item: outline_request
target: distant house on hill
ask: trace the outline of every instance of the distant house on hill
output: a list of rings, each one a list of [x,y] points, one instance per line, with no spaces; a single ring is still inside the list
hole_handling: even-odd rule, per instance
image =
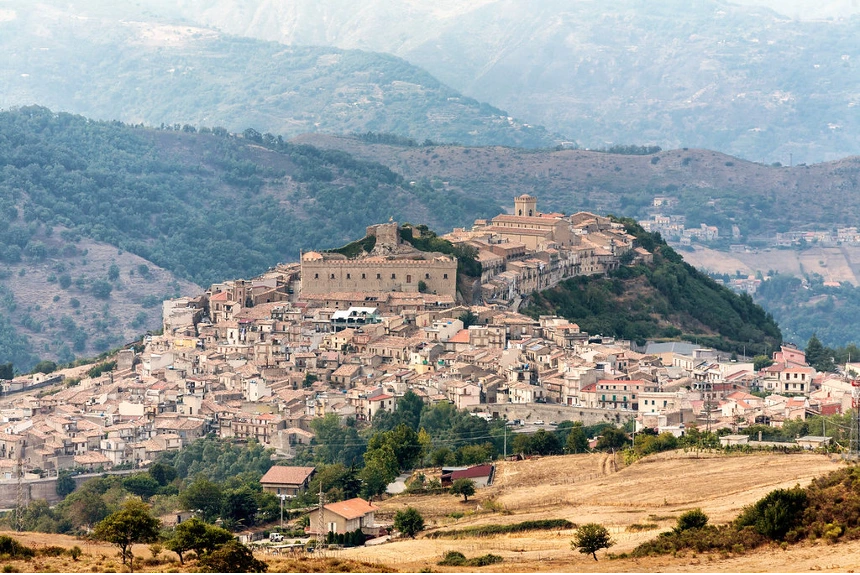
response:
[[[362,498],[354,498],[349,500],[323,505],[323,522],[326,532],[332,532],[338,534],[348,533],[360,529],[368,535],[376,536],[379,527],[375,524],[374,512],[379,508]],[[319,527],[315,520],[310,524],[310,532],[317,532]],[[319,508],[311,512],[311,516],[315,519]]]
[[[450,486],[455,481],[459,479],[471,479],[478,488],[485,487],[491,484],[494,477],[495,465],[487,464],[464,468],[443,468],[441,480],[443,486]]]
[[[289,497],[295,497],[303,491],[307,489],[308,484],[315,472],[315,467],[305,467],[273,466],[269,470],[260,480],[263,490],[278,495],[285,495]]]

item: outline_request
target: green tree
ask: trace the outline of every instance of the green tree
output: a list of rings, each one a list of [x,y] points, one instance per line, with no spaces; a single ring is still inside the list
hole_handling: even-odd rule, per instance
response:
[[[207,479],[200,477],[191,484],[181,493],[180,498],[181,503],[188,509],[197,511],[198,509],[205,521],[215,521],[218,517],[222,507],[223,497],[221,489],[218,485]]]
[[[6,363],[0,364],[0,379],[5,380],[10,380],[14,378],[14,371],[12,362],[8,362]]]
[[[757,355],[753,358],[754,370],[759,371],[764,368],[768,367],[774,363],[772,359],[765,355]]]
[[[403,510],[398,510],[395,515],[394,520],[394,527],[402,534],[414,539],[416,534],[424,529],[425,524],[422,515],[414,508],[410,506]]]
[[[195,551],[200,557],[233,539],[232,534],[227,530],[207,524],[195,517],[176,525],[173,535],[165,544],[166,548],[176,553],[180,559],[180,563],[184,564],[184,553],[190,550]]]
[[[76,486],[75,480],[73,478],[68,472],[60,472],[58,475],[56,485],[56,494],[63,498],[69,495],[75,490]]]
[[[42,360],[33,367],[32,373],[38,373],[49,374],[54,372],[57,368],[56,362],[49,360]],[[6,379],[2,377],[0,373],[0,379]]]
[[[238,489],[226,491],[223,496],[222,517],[225,521],[229,521],[234,524],[241,522],[246,528],[254,525],[256,521],[256,516],[257,504],[254,492],[247,486],[243,486]]]
[[[578,549],[580,553],[587,554],[591,554],[596,562],[597,560],[596,551],[611,547],[614,543],[611,539],[610,533],[604,526],[594,523],[589,523],[579,527],[571,543],[572,548]]]
[[[165,486],[176,479],[176,470],[172,466],[159,462],[150,466],[148,471],[151,477],[161,486]]]
[[[709,518],[700,508],[696,508],[682,514],[678,519],[677,524],[674,530],[677,533],[692,529],[701,529],[707,525]]]
[[[581,422],[575,422],[573,426],[568,434],[565,447],[568,453],[578,454],[579,453],[585,453],[588,449],[588,438]]]
[[[464,502],[468,502],[468,497],[475,494],[476,488],[475,483],[473,480],[466,478],[462,478],[454,481],[451,488],[451,494],[458,495],[462,495],[464,498]]]
[[[147,473],[137,473],[124,478],[122,484],[125,489],[134,495],[140,497],[144,500],[147,500],[158,492],[161,485]]]
[[[478,322],[479,318],[470,310],[460,315],[458,318],[464,324],[464,329],[468,329],[469,326],[474,325]]]
[[[211,552],[204,555],[198,563],[199,567],[206,572],[223,573],[259,573],[266,572],[268,567],[267,563],[256,559],[250,549],[236,540],[232,539]]]
[[[618,428],[612,427],[604,430],[595,447],[600,450],[606,450],[619,449],[630,442],[629,438],[625,432]]]
[[[148,506],[138,499],[134,498],[126,501],[120,510],[110,515],[96,525],[94,531],[94,538],[108,542],[119,548],[122,561],[133,573],[133,560],[132,545],[139,543],[150,543],[155,541],[159,538],[160,521],[151,515]]]
[[[119,279],[120,272],[120,268],[115,264],[111,264],[110,268],[109,266],[108,277],[109,281],[114,282]]]

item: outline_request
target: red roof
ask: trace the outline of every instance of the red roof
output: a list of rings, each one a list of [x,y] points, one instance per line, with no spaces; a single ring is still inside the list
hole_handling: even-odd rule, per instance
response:
[[[272,466],[269,470],[259,481],[263,484],[278,484],[301,485],[314,473],[315,468],[313,467]]]
[[[448,339],[448,343],[466,343],[468,344],[470,340],[469,335],[469,329],[462,329],[456,334]]]
[[[210,301],[227,301],[227,292],[220,292],[216,294],[211,295]]]
[[[453,471],[451,474],[451,480],[453,481],[464,478],[472,478],[489,477],[492,473],[493,469],[493,465],[480,465],[463,470]]]
[[[348,500],[329,504],[324,506],[325,509],[342,517],[348,520],[359,518],[364,516],[376,510],[378,508],[362,498],[355,498]]]
[[[394,396],[386,394],[382,394],[369,399],[368,401],[381,401],[386,399],[390,399]]]

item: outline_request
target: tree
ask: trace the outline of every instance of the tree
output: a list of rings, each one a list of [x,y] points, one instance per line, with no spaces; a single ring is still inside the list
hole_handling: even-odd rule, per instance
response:
[[[585,554],[592,554],[596,562],[597,560],[596,551],[602,549],[611,547],[614,543],[611,539],[610,533],[604,526],[594,523],[589,523],[579,527],[571,543],[572,548],[578,548],[579,552]]]
[[[72,493],[76,489],[76,484],[72,476],[67,472],[60,472],[58,475],[56,485],[56,492],[60,497],[64,498]]]
[[[180,563],[184,564],[183,553],[193,549],[200,557],[233,539],[232,534],[224,529],[209,525],[195,517],[181,523],[175,527],[173,535],[166,543],[166,548],[176,553],[179,557]]]
[[[422,516],[414,507],[407,507],[406,509],[397,511],[394,518],[394,527],[404,535],[414,539],[416,534],[424,529],[425,524]]]
[[[600,450],[605,450],[618,449],[629,443],[629,439],[626,433],[622,430],[617,428],[612,427],[604,430],[595,447]]]
[[[768,367],[774,363],[772,359],[765,355],[757,355],[753,358],[754,370],[759,371],[764,368]]]
[[[6,363],[0,364],[0,379],[6,380],[10,380],[14,378],[14,371],[12,362],[8,362]]]
[[[226,573],[262,573],[267,571],[268,564],[255,558],[249,548],[233,539],[201,558],[198,564],[205,572]]]
[[[678,519],[677,524],[674,530],[677,533],[691,529],[701,529],[707,525],[709,518],[700,508],[696,508],[682,514]]]
[[[38,373],[49,374],[57,370],[57,365],[54,361],[48,360],[42,360],[33,367],[32,373]],[[0,379],[8,379],[1,376],[0,374]]]
[[[572,453],[574,454],[587,452],[588,448],[588,437],[581,422],[575,422],[568,435],[565,447],[568,453]]]
[[[455,495],[463,495],[464,499],[464,502],[467,502],[469,496],[474,495],[475,491],[475,483],[472,479],[462,478],[454,481],[451,488],[451,493]]]
[[[108,275],[108,279],[112,282],[116,282],[119,278],[120,272],[120,268],[115,264],[111,264],[109,268]]]
[[[133,573],[133,558],[132,545],[138,543],[151,543],[158,539],[160,527],[160,521],[151,515],[148,506],[138,499],[133,498],[126,501],[121,509],[105,518],[95,526],[94,535],[96,539],[108,542],[119,547],[123,564],[127,564]]]
[[[159,491],[160,484],[147,473],[137,473],[124,478],[122,484],[125,489],[131,493],[145,500],[147,500]]]
[[[235,523],[242,522],[247,527],[254,525],[256,521],[256,516],[257,504],[254,492],[247,485],[240,488],[225,492],[223,499],[222,512],[222,518],[226,521],[231,521]]]
[[[204,519],[208,521],[215,521],[218,517],[221,510],[223,497],[220,487],[216,484],[202,477],[196,480],[183,491],[180,496],[180,500],[185,507],[192,510],[199,510]]]
[[[458,319],[463,322],[464,329],[468,329],[469,326],[474,325],[478,322],[479,318],[471,310],[459,315]]]
[[[92,295],[99,299],[109,299],[113,286],[105,280],[97,280],[92,284],[91,291]]]
[[[165,486],[176,478],[176,470],[171,466],[160,462],[152,465],[148,471],[151,477],[161,486]]]

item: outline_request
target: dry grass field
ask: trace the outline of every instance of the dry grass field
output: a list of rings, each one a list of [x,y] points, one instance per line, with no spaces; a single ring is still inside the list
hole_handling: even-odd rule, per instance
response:
[[[753,253],[727,253],[697,246],[693,252],[681,252],[685,260],[693,266],[717,273],[726,273],[733,275],[738,271],[746,275],[753,275],[758,271],[765,275],[770,269],[785,275],[801,277],[807,273],[818,273],[827,281],[848,282],[855,286],[860,284],[860,246],[820,247],[815,246],[802,251],[769,249]]]
[[[842,462],[824,455],[800,454],[722,455],[679,451],[652,456],[627,467],[618,466],[612,456],[603,454],[549,457],[528,461],[499,463],[494,486],[481,490],[466,503],[452,495],[417,496],[401,495],[380,502],[379,520],[390,520],[396,511],[410,505],[421,510],[430,531],[491,524],[511,524],[527,520],[562,518],[576,523],[597,522],[608,527],[616,543],[610,551],[621,554],[674,525],[679,514],[699,506],[717,523],[730,521],[741,509],[776,488],[807,484],[812,478],[842,467]],[[598,562],[569,548],[573,529],[475,537],[429,539],[420,534],[415,540],[401,540],[377,546],[318,553],[313,557],[279,557],[260,553],[257,557],[269,562],[269,572],[374,572],[435,570],[440,571],[535,572],[794,572],[827,571],[849,572],[860,568],[860,541],[834,545],[806,543],[782,549],[776,546],[741,555],[695,554],[637,559],[608,559],[604,550]],[[84,553],[76,563],[67,555],[23,561],[0,561],[0,566],[23,572],[123,572],[114,547],[58,535],[7,533],[33,547],[79,545]],[[144,559],[139,572],[178,572],[195,570],[193,562],[180,567],[173,553],[162,551],[155,562],[147,545],[135,546],[135,555]],[[505,562],[482,568],[437,567],[437,562],[446,551],[457,550],[471,557],[492,553],[502,556]]]

